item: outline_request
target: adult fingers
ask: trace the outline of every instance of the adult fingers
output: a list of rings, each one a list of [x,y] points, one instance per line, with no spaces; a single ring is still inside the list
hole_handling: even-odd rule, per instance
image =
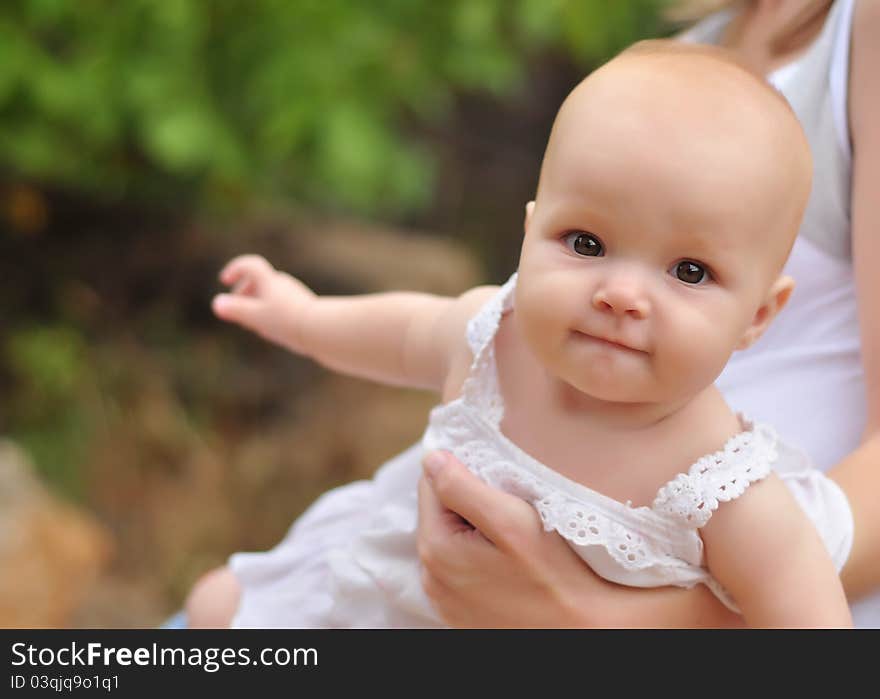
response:
[[[432,452],[422,461],[426,476],[439,504],[462,517],[500,549],[510,552],[519,552],[534,540],[535,536],[542,533],[537,513],[529,504],[514,496],[489,486],[473,474],[453,456],[444,452]]]
[[[419,519],[419,530],[427,533],[430,538],[443,538],[462,531],[474,529],[471,525],[459,515],[448,508],[441,502],[427,478],[423,476],[418,483]]]
[[[447,569],[450,564],[454,565],[458,558],[458,547],[461,543],[461,534],[465,532],[474,532],[473,527],[456,513],[450,510],[442,504],[427,479],[423,475],[418,484],[418,514],[417,547],[419,557],[424,567],[433,570]],[[484,544],[491,546],[487,540],[483,539]]]

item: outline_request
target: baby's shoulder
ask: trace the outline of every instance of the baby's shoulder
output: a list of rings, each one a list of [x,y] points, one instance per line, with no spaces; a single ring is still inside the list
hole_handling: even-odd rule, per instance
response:
[[[464,328],[470,320],[475,315],[492,299],[499,293],[500,289],[499,285],[482,285],[470,289],[461,294],[457,299],[455,305],[455,311]]]
[[[453,304],[449,312],[443,320],[443,333],[449,340],[451,348],[449,369],[442,393],[444,403],[459,395],[474,358],[473,353],[467,339],[467,328],[472,319],[499,293],[500,287],[496,285],[484,285],[472,288],[460,295]]]
[[[742,550],[750,546],[754,547],[761,540],[767,541],[781,538],[793,541],[810,522],[790,491],[778,474],[771,471],[764,476],[750,483],[740,495],[723,503],[700,530],[700,535],[709,550],[720,546]]]
[[[703,529],[702,533],[710,537],[727,536],[744,519],[767,526],[774,521],[789,519],[798,508],[780,476],[774,472],[779,463],[781,446],[777,433],[770,426],[752,421],[741,415],[736,415],[742,430],[729,438],[721,449],[703,456],[692,465],[686,473],[678,476],[661,489],[655,504],[660,509],[685,517],[690,524]]]

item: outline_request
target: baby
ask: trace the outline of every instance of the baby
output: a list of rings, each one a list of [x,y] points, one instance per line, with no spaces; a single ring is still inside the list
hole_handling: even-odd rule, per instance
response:
[[[750,626],[849,626],[852,620],[837,572],[847,558],[852,536],[851,516],[843,493],[767,427],[732,412],[713,384],[733,351],[752,345],[787,301],[794,283],[780,273],[799,227],[811,186],[811,153],[794,115],[780,94],[720,49],[655,40],[635,45],[584,79],[565,100],[552,128],[534,201],[527,205],[519,270],[503,287],[477,287],[454,299],[405,292],[348,297],[320,297],[258,256],[236,257],[220,275],[233,290],[214,299],[215,314],[337,371],[373,380],[440,391],[443,403],[433,410],[422,442],[382,467],[373,480],[345,486],[320,498],[272,552],[232,556],[231,571],[197,588],[188,606],[192,622],[241,626],[442,626],[421,588],[415,537],[420,459],[425,449],[446,448],[486,481],[534,504],[548,531],[557,531],[599,575],[622,584],[642,587],[705,584]]]

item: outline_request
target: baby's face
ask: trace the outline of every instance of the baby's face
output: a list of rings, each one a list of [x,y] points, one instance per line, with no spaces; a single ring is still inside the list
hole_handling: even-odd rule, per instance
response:
[[[567,102],[557,119],[545,159],[536,203],[527,220],[515,300],[515,317],[530,347],[551,373],[590,396],[614,402],[655,402],[686,399],[714,381],[735,349],[746,344],[791,243],[787,228],[796,227],[810,182],[797,180],[800,164],[779,161],[789,156],[759,112],[718,113],[706,99],[670,94],[670,86],[639,82],[644,74],[628,75],[623,92],[610,80]],[[674,109],[656,109],[657,89],[662,99],[676,99]],[[792,194],[792,177],[800,189]]]

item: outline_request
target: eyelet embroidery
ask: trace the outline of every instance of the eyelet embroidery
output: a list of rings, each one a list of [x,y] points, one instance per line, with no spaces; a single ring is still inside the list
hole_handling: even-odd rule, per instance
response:
[[[689,526],[697,528],[704,526],[721,503],[736,499],[753,483],[766,477],[771,471],[771,466],[778,458],[775,432],[767,426],[751,424],[751,429],[733,436],[721,451],[703,457],[691,466],[687,473],[681,474],[661,488],[651,507],[655,510],[670,514]]]

